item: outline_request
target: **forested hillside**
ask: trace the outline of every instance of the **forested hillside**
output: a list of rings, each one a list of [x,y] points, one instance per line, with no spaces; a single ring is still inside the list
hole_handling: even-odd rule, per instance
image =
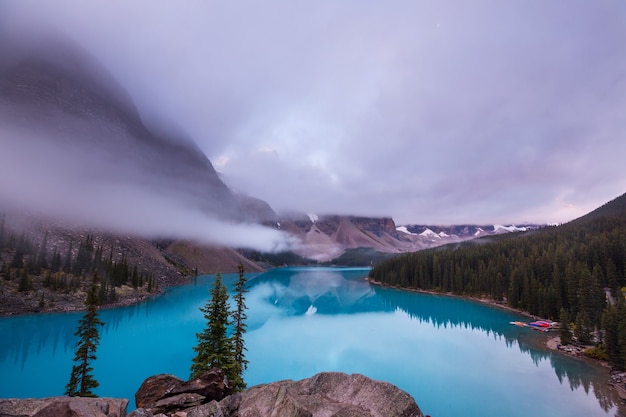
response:
[[[71,233],[53,228],[45,231],[41,240],[32,240],[35,235],[24,231],[18,234],[6,229],[4,215],[0,214],[0,315],[44,311],[61,311],[74,309],[76,300],[83,301],[85,292],[95,273],[98,278],[99,285],[98,302],[102,305],[108,305],[133,299],[139,299],[157,291],[159,283],[153,272],[162,273],[164,268],[150,268],[155,264],[148,259],[137,261],[136,255],[129,259],[127,255],[128,249],[124,244],[117,243],[100,235]]]
[[[575,334],[581,342],[591,341],[595,330],[605,330],[596,333],[598,342],[615,365],[624,368],[626,364],[626,312],[622,290],[626,283],[626,193],[585,216],[559,227],[549,227],[536,231],[475,240],[461,245],[406,254],[380,263],[370,271],[370,279],[390,285],[464,295],[487,297],[538,316],[574,323]]]

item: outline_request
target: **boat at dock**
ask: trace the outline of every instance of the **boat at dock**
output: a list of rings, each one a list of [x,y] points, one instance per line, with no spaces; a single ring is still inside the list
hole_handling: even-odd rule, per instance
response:
[[[546,332],[556,328],[558,326],[558,322],[553,322],[542,320],[537,320],[539,321],[527,322],[515,321],[511,321],[510,324],[515,325],[519,327],[527,327],[537,331]]]

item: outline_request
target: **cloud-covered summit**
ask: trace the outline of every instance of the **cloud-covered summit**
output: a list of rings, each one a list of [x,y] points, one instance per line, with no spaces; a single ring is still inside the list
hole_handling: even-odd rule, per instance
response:
[[[624,192],[626,188],[622,159],[626,152],[626,72],[626,4],[618,0],[596,3],[562,0],[503,3],[496,0],[425,2],[402,0],[391,4],[369,1],[296,3],[283,0],[255,3],[186,2],[181,4],[147,1],[122,2],[63,0],[44,2],[28,1],[3,3],[0,14],[13,25],[33,25],[34,21],[57,27],[94,54],[128,90],[146,122],[154,126],[171,119],[184,128],[213,162],[231,188],[265,199],[277,210],[393,216],[397,223],[564,222],[581,215]]]
[[[205,243],[235,247],[249,247],[269,251],[287,248],[290,238],[281,232],[250,223],[244,199],[231,193],[218,177],[209,160],[194,144],[183,138],[154,129],[147,129],[130,99],[119,85],[86,53],[56,33],[28,34],[28,39],[14,37],[24,32],[4,32],[0,52],[0,215],[8,210],[10,218],[19,212],[69,227],[91,228],[120,233],[129,233],[151,238],[183,238]]]

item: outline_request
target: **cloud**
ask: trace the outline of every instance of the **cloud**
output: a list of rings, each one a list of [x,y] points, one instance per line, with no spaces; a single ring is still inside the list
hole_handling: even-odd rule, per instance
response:
[[[73,146],[69,149],[62,141],[24,136],[23,132],[0,128],[0,145],[3,151],[0,155],[0,200],[4,209],[15,210],[25,210],[31,214],[72,226],[96,228],[112,232],[135,234],[151,238],[182,238],[210,244],[252,248],[268,252],[285,250],[295,243],[292,238],[276,230],[258,225],[225,221],[197,206],[183,203],[189,201],[173,198],[162,186],[158,186],[160,177],[149,183],[144,180],[145,173],[120,163],[114,163],[92,147]]]
[[[425,2],[402,0],[388,4],[372,1],[295,3],[285,0],[257,3],[190,2],[176,3],[145,1],[124,2],[61,0],[53,2],[22,1],[6,10],[15,22],[32,18],[57,27],[89,49],[128,90],[148,124],[174,122],[186,130],[219,168],[228,184],[238,190],[267,200],[275,209],[391,216],[399,223],[563,222],[583,214],[626,191],[622,159],[626,152],[626,69],[625,2],[610,0],[597,5],[582,1],[528,1],[504,4],[496,0]]]

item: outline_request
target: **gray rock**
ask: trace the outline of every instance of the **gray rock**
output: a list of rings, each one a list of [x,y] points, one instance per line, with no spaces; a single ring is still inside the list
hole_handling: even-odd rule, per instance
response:
[[[243,392],[227,397],[218,403],[213,402],[187,410],[187,417],[394,417],[423,417],[419,408],[411,396],[388,382],[375,381],[360,374],[349,375],[342,373],[331,372],[318,374],[311,378],[299,381],[281,381],[253,387]]]
[[[187,411],[187,417],[226,417],[231,414],[225,414],[220,406],[217,401],[211,401],[211,402],[195,407]]]
[[[156,417],[161,413],[171,417],[365,417],[423,417],[419,408],[411,396],[390,383],[373,380],[359,374],[348,375],[343,373],[331,372],[317,374],[311,378],[298,381],[286,380],[252,387],[244,392],[226,396],[220,401],[210,397],[216,395],[219,399],[229,385],[221,371],[212,370],[197,380],[185,382],[162,375],[149,378],[141,385],[145,395],[141,398],[149,398],[147,409],[152,414],[137,414],[130,417]],[[159,388],[158,383],[166,384],[164,388]]]
[[[154,417],[152,412],[149,410],[143,408],[139,408],[129,413],[127,417]]]
[[[136,405],[141,409],[145,409],[153,414],[162,413],[172,413],[215,400],[220,400],[232,393],[232,388],[224,372],[220,369],[210,369],[198,378],[185,382],[172,375],[164,374],[152,376],[145,380],[135,395]]]
[[[158,401],[150,410],[154,413],[162,412],[163,413],[172,412],[200,405],[205,401],[205,397],[199,394],[193,393],[184,393],[164,398]]]
[[[174,395],[182,393],[194,393],[202,395],[206,398],[206,402],[214,400],[218,401],[231,394],[232,392],[232,388],[223,370],[215,368],[212,368],[205,372],[197,378],[186,382],[171,391],[171,395]]]
[[[172,394],[172,392],[184,384],[185,382],[173,375],[165,374],[159,375],[151,376],[144,381],[135,395],[136,407],[141,408],[150,409],[154,407],[159,400]]]
[[[126,412],[129,401],[125,399],[103,398],[67,397],[50,397],[39,399],[0,399],[0,416],[5,417],[106,417],[126,417]]]

